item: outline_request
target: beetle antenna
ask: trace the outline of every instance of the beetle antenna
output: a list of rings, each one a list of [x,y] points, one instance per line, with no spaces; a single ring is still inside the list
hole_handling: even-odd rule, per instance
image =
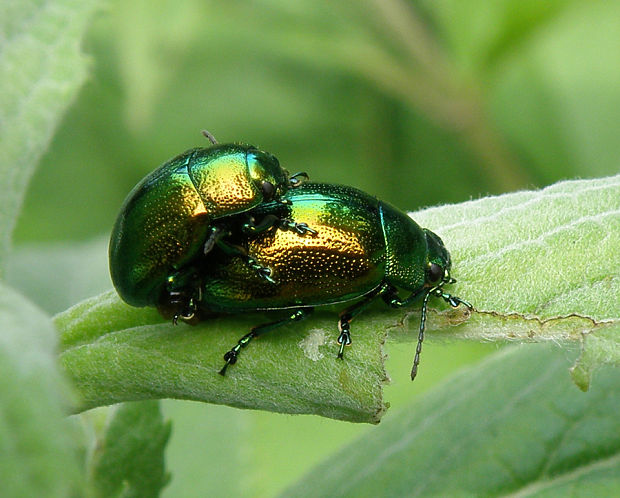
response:
[[[210,132],[206,130],[202,130],[201,132],[203,136],[205,136],[213,145],[218,144],[217,140],[215,138]]]
[[[422,348],[422,345],[424,338],[425,325],[427,312],[427,304],[432,292],[435,289],[430,289],[425,295],[422,306],[421,315],[421,319],[419,332],[417,345],[412,367],[411,374],[411,380],[413,381],[417,374],[418,367],[420,360],[420,356]]]

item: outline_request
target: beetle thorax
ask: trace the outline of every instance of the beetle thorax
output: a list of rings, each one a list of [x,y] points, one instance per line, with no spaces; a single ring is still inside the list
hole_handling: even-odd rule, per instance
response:
[[[394,286],[413,291],[423,287],[425,280],[425,271],[427,260],[427,246],[425,234],[420,226],[404,213],[384,202],[380,202],[380,211],[386,246],[386,281]]]

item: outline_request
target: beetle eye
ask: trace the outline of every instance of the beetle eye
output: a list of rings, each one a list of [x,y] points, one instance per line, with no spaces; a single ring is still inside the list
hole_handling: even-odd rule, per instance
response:
[[[275,193],[275,189],[274,185],[270,182],[266,181],[262,181],[262,192],[265,200],[271,200],[273,197]]]
[[[444,272],[442,268],[438,265],[434,263],[431,263],[427,271],[427,281],[432,285],[437,284],[443,278]]]

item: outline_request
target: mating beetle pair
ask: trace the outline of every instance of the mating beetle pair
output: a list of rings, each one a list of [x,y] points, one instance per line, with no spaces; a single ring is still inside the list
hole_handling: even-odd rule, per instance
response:
[[[238,214],[237,221],[248,234],[266,230],[275,225],[283,229],[292,229],[301,234],[313,232],[307,226],[267,215],[258,223],[246,213],[263,202],[279,198],[288,188],[297,186],[306,174],[300,173],[289,178],[288,173],[281,168],[275,157],[252,146],[240,144],[218,144],[208,132],[202,132],[212,141],[213,147],[191,149],[170,160],[148,175],[130,192],[116,221],[111,237],[109,255],[112,280],[122,299],[133,306],[157,305],[164,314],[172,314],[176,319],[192,320],[197,309],[195,263],[207,254],[217,245],[226,247],[226,232],[221,221]],[[269,281],[269,269],[261,267],[246,255],[246,263]],[[229,253],[235,253],[235,247],[227,246]]]
[[[288,310],[286,317],[255,327],[224,355],[225,364],[220,373],[236,362],[240,351],[255,337],[284,324],[306,318],[316,306],[356,301],[339,314],[338,358],[343,358],[344,346],[351,344],[350,321],[378,297],[391,307],[406,307],[419,297],[423,299],[418,341],[411,374],[412,380],[417,372],[424,333],[427,304],[430,296],[440,297],[453,306],[470,304],[443,291],[443,286],[454,282],[450,275],[451,259],[440,238],[429,230],[420,228],[409,216],[390,205],[352,187],[317,183],[301,183],[304,173],[289,177],[274,157],[251,146],[215,145],[205,149],[193,149],[171,160],[149,175],[129,194],[115,226],[110,243],[110,266],[114,284],[123,300],[135,306],[155,305],[165,317],[195,322],[201,315],[269,310]],[[404,299],[399,296],[398,289],[410,292]]]

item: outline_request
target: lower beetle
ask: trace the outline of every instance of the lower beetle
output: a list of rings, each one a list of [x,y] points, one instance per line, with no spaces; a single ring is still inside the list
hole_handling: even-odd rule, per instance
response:
[[[299,173],[290,177],[274,156],[251,145],[237,144],[218,144],[210,133],[202,132],[213,143],[210,147],[190,149],[165,163],[145,177],[129,194],[118,216],[112,232],[109,249],[109,258],[112,281],[122,299],[133,306],[153,305],[158,307],[163,315],[173,318],[175,324],[179,317],[188,321],[194,318],[197,293],[194,261],[202,259],[217,244],[224,247],[228,233],[222,227],[226,218],[234,215],[246,233],[256,233],[274,226],[294,231],[302,235],[315,233],[304,223],[298,223],[268,214],[260,218],[243,214],[267,201],[278,201],[289,188],[299,186],[306,173]],[[270,281],[269,269],[259,264],[246,254],[238,253],[245,263],[263,279]],[[229,252],[234,252],[236,247],[228,246]]]
[[[274,284],[258,277],[239,257],[218,251],[210,256],[208,263],[201,271],[202,293],[198,306],[206,313],[232,313],[262,310],[290,310],[289,315],[280,320],[256,326],[224,355],[225,364],[220,372],[223,376],[228,366],[236,363],[240,350],[258,335],[290,322],[300,320],[309,315],[314,307],[357,300],[341,312],[339,317],[338,358],[343,358],[344,347],[351,344],[350,322],[377,298],[396,308],[407,306],[419,297],[423,300],[418,340],[411,373],[412,381],[416,375],[424,336],[428,300],[432,296],[441,298],[454,307],[462,304],[472,309],[468,302],[444,292],[443,286],[456,282],[450,275],[451,258],[441,239],[430,230],[422,228],[404,213],[392,206],[352,187],[317,183],[306,183],[282,196],[288,203],[264,203],[253,211],[257,216],[274,215],[281,218],[302,219],[318,231],[314,237],[299,237],[285,231],[271,230],[248,237],[240,233],[236,241],[259,264],[270,268]],[[399,297],[398,288],[411,294],[404,298]]]

